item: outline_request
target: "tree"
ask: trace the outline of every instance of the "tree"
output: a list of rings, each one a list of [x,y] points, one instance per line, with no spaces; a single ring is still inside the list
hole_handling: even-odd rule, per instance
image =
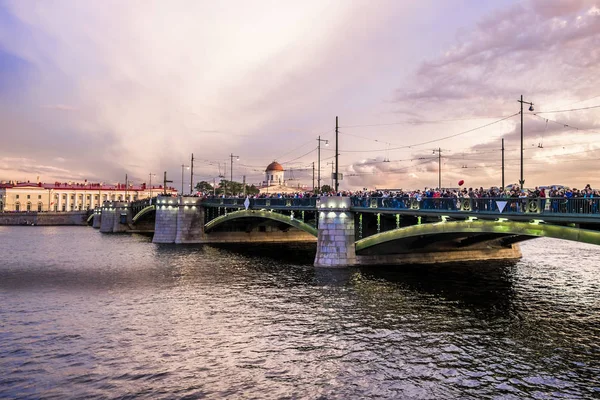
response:
[[[321,193],[328,193],[332,191],[332,190],[331,186],[327,185],[323,185],[321,189]]]
[[[196,191],[201,192],[213,192],[213,185],[210,183],[206,181],[201,181],[197,183],[195,187]]]

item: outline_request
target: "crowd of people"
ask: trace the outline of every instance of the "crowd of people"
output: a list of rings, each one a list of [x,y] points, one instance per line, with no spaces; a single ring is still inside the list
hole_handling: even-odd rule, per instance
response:
[[[560,187],[537,187],[523,190],[515,185],[505,189],[496,187],[486,188],[469,188],[447,189],[428,188],[413,190],[368,190],[329,192],[300,191],[292,193],[264,193],[248,196],[241,194],[234,196],[219,195],[215,196],[210,192],[198,194],[208,199],[221,198],[280,199],[301,199],[318,198],[322,196],[342,196],[351,198],[353,206],[368,207],[375,201],[378,207],[397,208],[411,208],[417,202],[420,209],[467,209],[475,211],[493,211],[498,209],[497,201],[505,201],[509,210],[519,212],[530,206],[530,211],[569,212],[597,213],[600,209],[600,193],[588,184],[583,189]]]

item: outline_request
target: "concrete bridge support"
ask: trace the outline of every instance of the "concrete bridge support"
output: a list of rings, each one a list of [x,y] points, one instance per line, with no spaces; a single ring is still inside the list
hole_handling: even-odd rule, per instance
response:
[[[350,198],[344,197],[322,197],[317,206],[319,211],[318,224],[318,231],[317,250],[314,263],[314,267],[326,267],[331,268],[351,266],[356,264],[355,244],[355,231],[354,216],[350,209]]]
[[[101,225],[101,216],[102,218],[101,209],[99,208],[94,210],[93,218],[92,223],[92,227],[96,229],[100,229]]]
[[[156,209],[155,230],[153,239],[153,243],[202,243],[204,235],[204,210],[200,205],[200,199],[197,197],[185,197],[181,196],[176,198],[168,196],[159,196],[157,199]]]
[[[107,202],[102,207],[100,225],[100,232],[107,233],[120,233],[129,231],[132,223],[132,212],[127,202]]]

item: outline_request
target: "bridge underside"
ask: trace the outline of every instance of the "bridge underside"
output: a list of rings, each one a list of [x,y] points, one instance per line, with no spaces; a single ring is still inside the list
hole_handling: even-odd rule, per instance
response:
[[[550,237],[596,244],[600,244],[600,232],[556,225],[536,224],[520,222],[472,221],[462,221],[458,222],[446,222],[431,224],[415,225],[376,234],[356,242],[357,264],[392,264],[415,263],[431,263],[476,260],[503,259],[517,259],[522,257],[517,243],[538,237]]]
[[[290,219],[288,216],[262,211],[253,211],[245,210],[233,212],[215,219],[205,225],[205,234],[203,238],[204,243],[282,242],[316,242],[316,229],[311,226],[300,221]]]

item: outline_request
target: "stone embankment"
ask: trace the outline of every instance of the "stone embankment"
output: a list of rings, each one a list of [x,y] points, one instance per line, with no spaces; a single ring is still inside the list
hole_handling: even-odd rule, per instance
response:
[[[87,225],[88,211],[81,211],[79,212],[42,212],[0,213],[0,226],[15,225],[55,226],[66,225],[79,225],[83,226]]]

